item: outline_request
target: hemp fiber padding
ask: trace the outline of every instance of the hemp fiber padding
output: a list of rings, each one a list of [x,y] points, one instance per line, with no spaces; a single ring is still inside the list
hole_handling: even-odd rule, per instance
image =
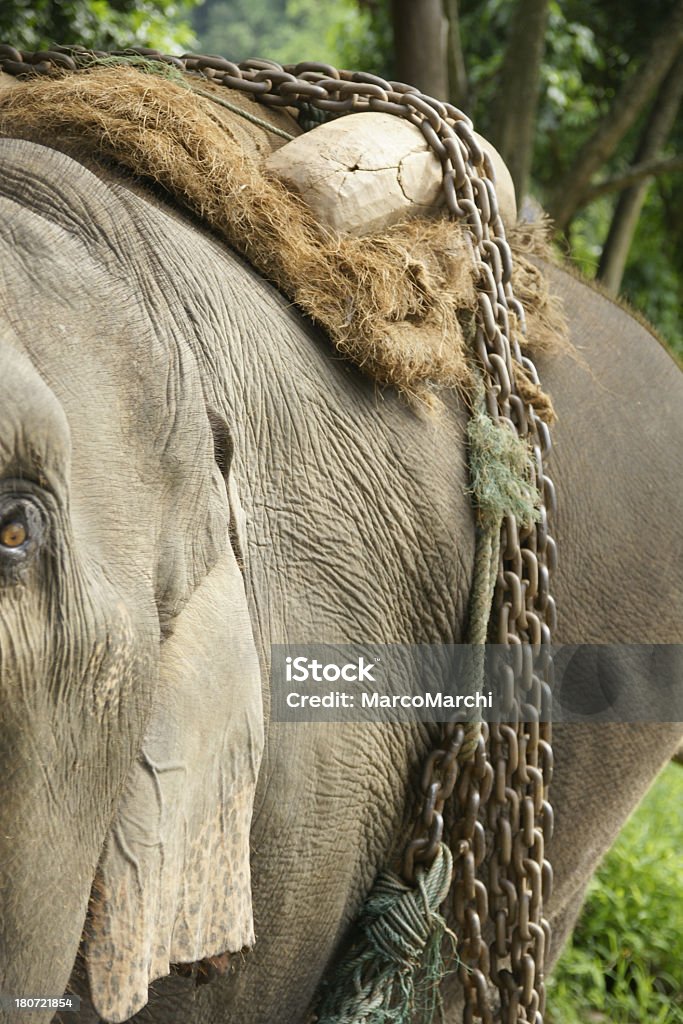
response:
[[[68,145],[116,162],[137,176],[156,183],[224,239],[328,333],[336,348],[381,385],[393,385],[409,395],[428,402],[435,389],[457,387],[468,390],[471,382],[463,324],[468,331],[476,304],[475,267],[467,229],[443,216],[405,221],[378,235],[360,238],[335,234],[317,223],[302,199],[264,172],[258,159],[248,152],[222,110],[218,117],[213,103],[174,81],[118,65],[31,79],[19,87],[0,92],[0,134]],[[539,271],[523,255],[539,251],[526,235],[515,255],[513,288],[527,310],[527,335],[518,339],[529,352],[560,343],[567,329]],[[548,398],[520,373],[521,386],[545,419],[553,415]]]

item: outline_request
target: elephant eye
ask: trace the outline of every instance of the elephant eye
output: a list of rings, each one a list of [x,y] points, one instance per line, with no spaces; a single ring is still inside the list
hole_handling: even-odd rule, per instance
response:
[[[38,503],[28,496],[0,495],[0,564],[17,564],[24,561],[37,549],[44,534],[43,516]]]
[[[28,538],[28,534],[25,525],[18,518],[12,521],[5,522],[0,529],[0,544],[9,549],[15,549],[23,545]]]

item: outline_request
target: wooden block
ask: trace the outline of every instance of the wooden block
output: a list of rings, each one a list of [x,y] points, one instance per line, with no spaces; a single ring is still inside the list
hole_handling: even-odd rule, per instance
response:
[[[289,142],[266,159],[265,165],[275,176],[298,191],[322,222],[340,232],[360,235],[379,232],[406,217],[431,215],[443,205],[441,162],[428,147],[420,130],[410,122],[389,114],[364,112],[346,116],[322,125]],[[498,154],[486,141],[477,137],[491,157],[497,178],[503,180],[503,188],[499,193],[499,204],[504,223],[516,220],[516,207],[510,175]]]

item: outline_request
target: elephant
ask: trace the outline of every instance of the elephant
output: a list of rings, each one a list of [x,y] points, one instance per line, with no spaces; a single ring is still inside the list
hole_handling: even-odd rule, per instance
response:
[[[473,570],[475,526],[463,442],[468,411],[457,392],[446,394],[438,417],[415,408],[331,353],[324,333],[206,229],[158,193],[110,168],[32,140],[0,140],[0,229],[3,238],[0,403],[0,892],[0,991],[7,996],[60,996],[67,988],[82,997],[81,1020],[176,1024],[303,1024],[374,878],[401,845],[414,808],[414,774],[431,742],[427,725],[282,723],[271,720],[268,684],[271,645],[290,642],[451,644],[463,642]],[[682,541],[677,511],[683,506],[683,375],[647,325],[563,267],[542,267],[568,313],[572,349],[540,355],[538,371],[558,410],[551,469],[560,490],[555,530],[560,557],[554,579],[560,643],[681,643]],[[576,919],[587,882],[622,824],[681,741],[681,724],[556,725],[553,794],[556,824],[550,848],[556,883],[547,911],[553,931],[552,964]],[[209,984],[170,966],[169,931],[191,961],[198,941],[210,947]],[[455,1021],[461,993],[453,979],[444,986],[448,1018]],[[6,1021],[50,1021],[53,1010],[15,1013],[5,1007]],[[251,946],[222,973],[219,953]]]

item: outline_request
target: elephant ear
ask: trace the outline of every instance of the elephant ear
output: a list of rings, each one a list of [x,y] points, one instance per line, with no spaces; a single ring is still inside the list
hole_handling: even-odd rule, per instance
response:
[[[255,787],[264,739],[259,664],[252,633],[242,575],[231,545],[198,587],[171,626],[171,635],[162,643],[158,694],[142,750],[134,766],[104,848],[92,894],[84,950],[93,1004],[105,1022],[124,1022],[147,1003],[149,983],[169,973],[170,963],[189,963],[251,945],[254,941],[249,864],[249,835]]]

